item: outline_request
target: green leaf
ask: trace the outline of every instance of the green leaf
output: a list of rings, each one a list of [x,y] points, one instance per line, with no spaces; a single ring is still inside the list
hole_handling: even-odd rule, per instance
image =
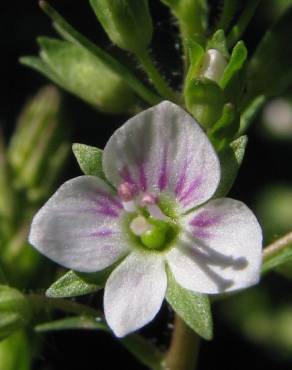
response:
[[[163,355],[156,347],[139,335],[135,334],[131,334],[124,338],[120,339],[120,343],[142,363],[151,369],[156,370],[165,370],[162,365]],[[77,329],[78,330],[100,330],[112,333],[104,321],[102,317],[92,318],[85,316],[75,316],[46,323],[39,324],[35,327],[35,331],[41,333],[52,331],[71,330]]]
[[[78,273],[71,270],[66,273],[49,287],[45,294],[49,297],[60,298],[71,297],[83,295],[95,292],[103,288],[106,278],[109,275],[107,269],[97,273],[88,274],[86,273]]]
[[[245,133],[253,121],[266,100],[266,96],[258,96],[253,100],[252,100],[248,106],[245,109],[241,115],[240,120],[240,126],[239,135],[241,135]]]
[[[287,88],[291,86],[292,80],[292,45],[291,41],[292,25],[292,7],[290,7],[273,27],[267,31],[252,58],[248,70],[248,95],[247,100],[250,101],[255,97],[259,95],[264,95],[268,97],[278,95],[284,92]]]
[[[151,16],[149,10],[148,0],[114,0],[90,0],[90,4],[100,23],[113,43],[125,50],[138,54],[146,50],[152,40],[153,29]]]
[[[133,92],[123,79],[109,68],[104,61],[83,48],[67,41],[63,41],[46,37],[41,37],[37,39],[41,49],[40,55],[42,59],[57,78],[57,82],[67,90],[74,94],[93,106],[106,113],[122,113],[130,111],[133,107],[135,103],[135,98]]]
[[[2,370],[31,370],[32,366],[33,348],[31,338],[25,331],[18,331],[4,340],[0,342],[0,357],[1,361],[0,368]]]
[[[247,140],[247,136],[242,136],[230,143],[230,145],[219,153],[219,157],[221,166],[221,180],[218,188],[214,196],[215,198],[219,197],[226,196],[231,188],[235,180],[240,167],[243,160],[248,139]]]
[[[115,59],[110,55],[98,47],[72,27],[60,14],[45,1],[41,1],[40,4],[41,7],[53,21],[53,24],[56,29],[62,36],[62,37],[71,42],[82,47],[86,50],[94,55],[104,63],[110,69],[119,76],[123,78],[126,83],[143,99],[153,106],[158,103],[162,100],[155,93],[150,90],[137,78],[124,66]]]
[[[31,311],[29,303],[25,296],[16,289],[10,287],[5,285],[0,285],[0,340],[6,337],[25,326],[29,321],[31,317]]]
[[[194,293],[181,287],[175,280],[172,274],[169,269],[167,269],[168,281],[168,286],[166,296],[167,301],[171,305],[174,310],[186,323],[190,327],[202,337],[208,340],[212,339],[213,333],[213,327],[211,311],[208,296]]]
[[[102,158],[103,152],[98,148],[82,144],[74,143],[72,147],[73,152],[81,169],[84,173],[86,175],[98,176],[99,177],[105,179],[105,177],[102,166]]]
[[[247,58],[247,50],[243,42],[244,41],[239,41],[235,46],[232,51],[231,57],[229,62],[225,69],[222,77],[219,83],[220,86],[224,89],[225,89],[232,79],[236,73],[237,73],[242,69]]]

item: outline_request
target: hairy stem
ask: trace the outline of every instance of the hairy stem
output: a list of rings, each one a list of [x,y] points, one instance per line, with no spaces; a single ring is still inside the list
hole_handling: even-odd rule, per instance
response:
[[[283,249],[285,249],[287,246],[292,244],[292,232],[289,232],[289,233],[267,246],[263,251],[263,261],[265,261],[277,254]]]
[[[160,73],[155,65],[148,52],[146,50],[145,52],[139,54],[137,57],[148,76],[151,82],[156,89],[157,91],[162,97],[171,101],[176,101],[177,99],[176,92],[171,89],[171,88]]]
[[[165,368],[168,370],[194,370],[196,367],[199,350],[200,343],[200,339],[198,335],[186,325],[182,319],[176,314],[174,325],[174,329],[170,347],[165,359]]]
[[[54,298],[50,298],[43,295],[31,293],[27,295],[28,298],[31,303],[33,308],[37,311],[41,311],[59,310],[69,313],[79,315],[88,315],[96,317],[101,317],[102,313],[95,309],[85,305],[75,302],[69,300]]]

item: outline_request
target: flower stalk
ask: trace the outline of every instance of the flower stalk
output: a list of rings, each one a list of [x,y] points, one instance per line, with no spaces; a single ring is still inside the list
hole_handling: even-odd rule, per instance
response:
[[[199,352],[200,344],[200,338],[194,331],[190,329],[182,319],[177,315],[175,317],[173,334],[172,337],[170,347],[165,359],[165,365],[167,370],[194,370],[196,367]]]

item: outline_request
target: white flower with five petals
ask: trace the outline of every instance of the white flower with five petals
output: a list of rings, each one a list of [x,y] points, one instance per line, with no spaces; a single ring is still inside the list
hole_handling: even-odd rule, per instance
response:
[[[29,238],[31,244],[49,258],[67,268],[82,272],[97,272],[117,263],[106,282],[104,296],[104,309],[107,322],[117,336],[123,336],[142,327],[153,319],[161,307],[167,288],[166,264],[171,271],[178,284],[187,289],[197,293],[216,294],[245,288],[258,282],[261,263],[262,233],[255,216],[247,206],[240,202],[229,198],[211,199],[217,188],[220,180],[220,166],[218,158],[206,135],[190,115],[174,104],[166,101],[133,117],[114,133],[105,147],[103,155],[103,169],[108,182],[93,176],[81,176],[68,181],[55,193],[34,217]]]

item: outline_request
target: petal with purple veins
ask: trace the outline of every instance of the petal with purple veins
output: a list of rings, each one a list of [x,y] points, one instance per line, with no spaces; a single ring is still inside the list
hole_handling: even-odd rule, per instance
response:
[[[59,189],[40,210],[33,219],[29,239],[30,243],[43,254],[63,266],[78,271],[89,272],[101,270],[109,266],[127,253],[127,242],[121,227],[121,216],[123,208],[119,200],[113,193],[112,189],[101,179],[91,176],[81,176],[68,181],[62,185]]]
[[[178,200],[183,211],[190,209],[208,200],[216,190],[220,179],[220,165],[216,154],[209,140],[200,127],[189,114],[175,104],[166,101],[141,113],[132,118],[113,134],[105,148],[103,158],[103,167],[108,180],[117,187],[124,182],[131,184],[136,187],[142,192],[146,191],[157,194],[164,192],[168,193]]]
[[[213,294],[236,290],[250,286],[258,282],[260,273],[262,250],[262,234],[260,226],[254,215],[248,207],[239,201],[226,198],[211,201],[197,210],[188,214],[182,218],[182,227],[184,231],[176,249],[171,250],[166,258],[178,283],[187,289],[202,293]]]

